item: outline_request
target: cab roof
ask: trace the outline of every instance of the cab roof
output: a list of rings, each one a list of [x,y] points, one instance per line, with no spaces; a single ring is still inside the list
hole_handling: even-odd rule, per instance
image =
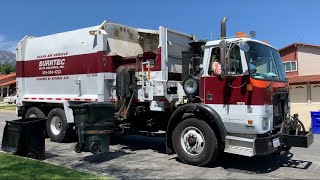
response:
[[[228,42],[230,42],[238,40],[244,40],[242,41],[246,42],[250,41],[255,42],[266,45],[272,48],[276,49],[275,47],[271,46],[272,45],[266,43],[262,41],[257,40],[249,38],[226,38],[228,39],[224,39]],[[208,41],[205,46],[207,47],[211,46],[215,46],[219,44],[221,40],[220,39],[218,40]]]

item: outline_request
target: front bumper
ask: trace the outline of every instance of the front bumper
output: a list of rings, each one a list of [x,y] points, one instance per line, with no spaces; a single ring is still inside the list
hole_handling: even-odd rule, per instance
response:
[[[299,135],[286,135],[288,134],[282,135],[277,135],[279,134],[269,136],[267,137],[263,137],[255,138],[254,148],[255,150],[255,155],[266,155],[271,154],[280,150],[284,147],[300,147],[307,148],[312,144],[314,140],[313,133],[311,132],[306,132],[305,134]],[[276,147],[273,141],[277,139],[278,138],[280,142],[280,145]]]

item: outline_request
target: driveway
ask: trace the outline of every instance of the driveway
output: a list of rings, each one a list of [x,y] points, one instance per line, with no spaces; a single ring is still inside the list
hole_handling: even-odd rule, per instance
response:
[[[319,179],[320,175],[320,136],[316,135],[315,142],[309,149],[297,148],[292,148],[291,153],[285,153],[279,156],[275,156],[257,157],[251,158],[227,154],[223,155],[220,165],[209,167],[197,167],[184,164],[179,161],[175,155],[169,155],[165,154],[164,141],[164,137],[148,137],[138,136],[116,137],[115,140],[119,144],[110,146],[110,152],[94,156],[90,153],[84,153],[78,154],[73,151],[74,142],[70,143],[54,143],[47,139],[46,142],[46,161],[52,163],[84,171],[121,179],[137,178],[158,179],[174,178],[185,179],[263,179],[301,179]],[[5,120],[12,120],[17,119],[14,112],[0,111],[0,137],[2,140],[2,133]]]

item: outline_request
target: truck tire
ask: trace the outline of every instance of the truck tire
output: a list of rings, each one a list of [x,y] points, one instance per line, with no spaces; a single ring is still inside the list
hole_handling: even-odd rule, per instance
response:
[[[54,108],[49,112],[48,119],[46,125],[47,133],[51,140],[51,141],[56,142],[61,142],[68,139],[68,131],[69,127],[64,110],[60,108]]]
[[[32,107],[28,109],[25,115],[26,118],[46,118],[46,116],[39,108],[35,107]]]
[[[217,160],[220,152],[219,149],[219,145],[215,133],[211,127],[204,121],[196,118],[188,118],[179,123],[175,128],[172,134],[172,140],[174,149],[178,156],[181,161],[188,164],[199,166],[206,166]]]

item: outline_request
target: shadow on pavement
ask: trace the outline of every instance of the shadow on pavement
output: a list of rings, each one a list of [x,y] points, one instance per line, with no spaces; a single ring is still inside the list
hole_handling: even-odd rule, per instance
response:
[[[312,162],[300,160],[296,160],[292,159],[293,155],[292,153],[288,152],[284,152],[280,155],[273,155],[263,156],[251,157],[247,157],[236,155],[228,154],[224,154],[222,159],[219,164],[215,167],[219,166],[227,170],[228,171],[240,172],[250,174],[261,174],[273,172],[281,167],[285,167],[301,169],[307,169],[311,166]]]
[[[45,155],[45,159],[49,159],[52,158],[60,156],[55,154],[49,153],[47,153],[46,151]]]
[[[118,157],[130,154],[133,154],[131,153],[130,153],[122,151],[117,151],[113,152],[107,152],[99,154],[87,156],[82,159],[81,161],[90,162],[88,163],[98,164],[118,158]]]
[[[119,144],[124,146],[121,149],[125,150],[126,149],[133,151],[141,150],[145,150],[150,149],[156,152],[165,154],[165,137],[161,136],[161,135],[153,137],[149,137],[136,135],[131,135],[129,136],[114,136],[110,138],[114,139],[111,141],[115,144]]]

